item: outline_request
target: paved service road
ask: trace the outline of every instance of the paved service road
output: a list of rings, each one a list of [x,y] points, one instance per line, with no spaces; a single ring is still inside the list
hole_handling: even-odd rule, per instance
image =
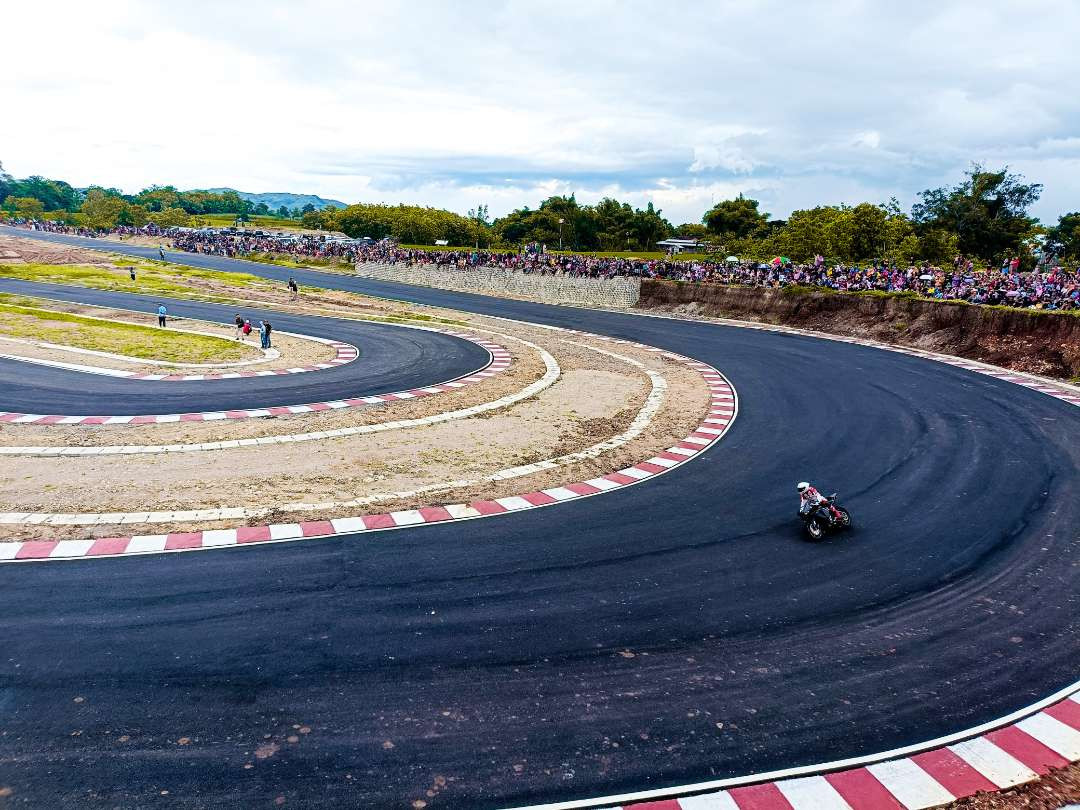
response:
[[[1080,522],[1080,409],[1026,389],[917,358],[852,345],[727,327],[493,299],[293,270],[297,281],[566,326],[642,341],[711,362],[731,379],[740,396],[740,416],[725,440],[692,462],[646,484],[565,505],[477,521],[221,552],[0,566],[0,782],[33,806],[262,807],[284,795],[287,807],[375,807],[486,808],[644,789],[871,753],[956,731],[1001,716],[1075,681],[1080,620],[1075,574]],[[794,483],[804,477],[841,493],[857,519],[857,531],[815,546],[800,539]],[[283,277],[289,270],[172,253],[176,261]]]

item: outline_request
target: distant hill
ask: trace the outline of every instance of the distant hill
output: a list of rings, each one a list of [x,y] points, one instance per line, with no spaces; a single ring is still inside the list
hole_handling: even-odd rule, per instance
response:
[[[323,198],[316,195],[285,193],[250,193],[228,188],[214,188],[205,190],[214,193],[223,193],[233,191],[242,199],[249,201],[255,204],[265,203],[271,211],[275,211],[283,205],[291,210],[295,208],[301,209],[310,202],[317,211],[328,207],[341,208],[347,207],[346,203],[336,200]]]

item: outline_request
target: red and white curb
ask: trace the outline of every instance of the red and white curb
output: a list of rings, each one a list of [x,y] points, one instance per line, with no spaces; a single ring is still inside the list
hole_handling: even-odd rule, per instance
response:
[[[1080,759],[1080,684],[1074,684],[1047,699],[1002,719],[937,740],[871,756],[668,789],[661,789],[595,799],[534,805],[516,810],[578,810],[608,808],[627,810],[918,810],[942,805],[981,792],[992,792],[1034,780],[1052,770]]]
[[[484,338],[469,334],[425,327],[404,327],[415,328],[461,338],[474,343],[489,351],[489,363],[479,370],[459,378],[431,386],[371,396],[287,406],[276,406],[254,409],[163,414],[112,416],[94,415],[31,414],[0,411],[0,422],[15,424],[58,425],[136,425],[224,420],[284,416],[330,410],[369,406],[390,402],[425,397],[444,392],[458,390],[472,384],[482,382],[507,369],[512,361],[511,354],[503,347]],[[273,376],[276,372],[237,372],[219,377]],[[189,375],[187,379],[203,378],[207,375]]]
[[[725,435],[738,414],[737,394],[724,376],[710,365],[662,351],[701,374],[710,392],[710,409],[700,425],[681,441],[650,458],[626,468],[596,478],[502,498],[338,518],[327,520],[178,533],[87,539],[0,542],[0,562],[53,561],[208,549],[378,531],[457,520],[482,518],[557,504],[630,486],[658,476],[692,459]],[[28,514],[3,515],[7,522],[42,523],[84,522],[80,518],[95,518],[101,523],[119,524],[171,520],[172,513],[146,513],[119,513],[89,516],[41,515],[41,521]],[[183,512],[184,520],[221,520],[220,510]],[[610,341],[658,352],[662,350],[628,341]]]

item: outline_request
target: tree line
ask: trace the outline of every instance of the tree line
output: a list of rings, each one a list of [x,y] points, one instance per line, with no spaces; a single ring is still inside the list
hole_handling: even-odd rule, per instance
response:
[[[452,246],[514,250],[532,242],[573,251],[656,251],[656,243],[671,236],[700,240],[706,252],[763,260],[779,255],[803,262],[817,255],[844,262],[880,259],[906,263],[922,260],[947,261],[958,255],[989,261],[1017,255],[1029,267],[1039,249],[1070,258],[1080,258],[1080,212],[1065,213],[1053,226],[1045,226],[1029,214],[1043,187],[1005,169],[989,170],[975,163],[956,186],[924,190],[908,213],[894,199],[884,203],[825,205],[793,211],[786,220],[773,220],[755,200],[741,196],[716,203],[695,223],[672,224],[651,202],[643,209],[607,197],[592,205],[578,203],[574,195],[549,197],[536,208],[523,207],[491,220],[484,204],[463,215],[439,208],[410,205],[362,204],[316,210],[310,204],[301,209],[271,211],[265,204],[254,205],[234,192],[180,191],[171,186],[153,186],[131,196],[99,185],[82,191],[63,181],[34,176],[18,180],[0,170],[0,210],[28,218],[47,217],[102,230],[124,224],[139,227],[151,222],[164,227],[191,225],[204,214],[232,214],[242,221],[260,213],[292,218],[305,227],[379,239],[389,237],[402,244],[432,245],[441,240]]]
[[[49,179],[39,176],[17,179],[6,173],[0,164],[0,211],[25,218],[45,217],[95,229],[106,229],[122,226],[141,227],[151,222],[163,227],[188,226],[197,222],[200,215],[221,214],[232,215],[242,222],[254,215],[270,215],[297,220],[314,209],[313,205],[290,209],[285,206],[272,210],[264,203],[255,204],[241,198],[234,190],[220,193],[199,190],[181,191],[172,186],[152,186],[130,196],[117,189],[94,185],[80,191],[65,181]]]

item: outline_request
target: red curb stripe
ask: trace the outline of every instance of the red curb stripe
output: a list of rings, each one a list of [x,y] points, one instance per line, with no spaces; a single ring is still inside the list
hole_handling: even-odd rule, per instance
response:
[[[193,548],[198,548],[202,546],[202,532],[191,532],[187,533],[171,533],[167,535],[165,546],[165,550],[173,550]]]
[[[946,747],[914,755],[910,758],[954,796],[958,798],[975,794],[980,791],[997,791],[998,786]]]
[[[121,554],[125,552],[130,541],[130,537],[111,537],[109,538],[98,538],[87,552],[87,556],[91,556]]]
[[[1042,712],[1065,724],[1079,731],[1080,731],[1080,704],[1072,700],[1066,700],[1047,708]]]
[[[397,525],[389,514],[364,515],[361,518],[364,524],[367,529],[378,529],[393,528]]]
[[[488,500],[479,500],[468,504],[482,515],[493,515],[506,513],[508,510],[500,504],[494,501]]]
[[[25,541],[13,559],[39,559],[48,557],[57,545],[57,541]]]
[[[632,477],[618,472],[612,472],[601,477],[605,479],[622,485],[635,483],[638,479]]]
[[[270,530],[269,526],[257,526],[255,527],[246,526],[237,528],[237,544],[257,542],[261,542],[270,540]]]
[[[301,532],[303,537],[330,535],[335,534],[334,527],[330,521],[313,521],[300,523]]]
[[[654,474],[661,472],[668,468],[646,461],[644,461],[633,465],[633,468]]]
[[[542,492],[534,491],[535,492],[526,493],[518,496],[535,506],[542,506],[557,502],[558,500]]]
[[[453,516],[449,513],[445,507],[439,506],[421,507],[418,511],[426,522],[435,522],[447,520],[452,520]]]
[[[603,491],[598,488],[589,484],[582,482],[577,483],[567,484],[566,483],[565,488],[579,495],[591,495]]]
[[[856,769],[823,775],[826,780],[854,810],[906,810],[905,806],[899,802],[867,768]]]
[[[1040,775],[1048,773],[1051,768],[1058,768],[1068,764],[1067,760],[1022,730],[1014,726],[1011,726],[987,733],[986,738]]]
[[[741,810],[793,810],[792,806],[783,795],[775,783],[766,783],[764,784],[733,788],[728,793]]]
[[[662,800],[628,805],[623,810],[681,810],[681,806],[678,800]]]

